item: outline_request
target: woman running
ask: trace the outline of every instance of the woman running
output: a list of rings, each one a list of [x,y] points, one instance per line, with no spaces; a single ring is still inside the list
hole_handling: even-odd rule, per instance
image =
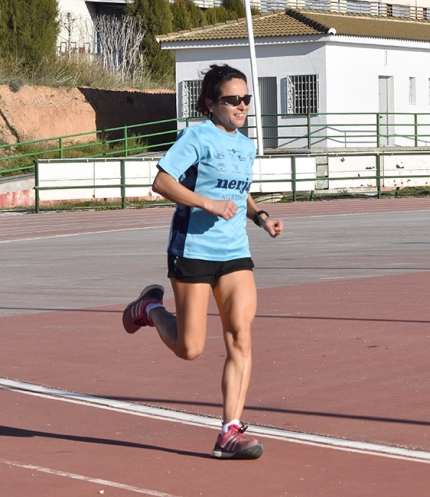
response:
[[[260,457],[264,448],[258,440],[245,436],[246,426],[240,421],[250,380],[251,368],[251,325],[256,314],[257,296],[246,228],[246,218],[251,219],[272,237],[280,235],[283,229],[283,221],[270,218],[268,213],[259,209],[249,193],[252,179],[252,168],[256,153],[254,143],[237,130],[244,125],[252,96],[248,92],[246,76],[241,72],[227,65],[211,65],[205,75],[196,109],[208,118],[203,123],[183,129],[175,143],[159,161],[158,172],[153,184],[153,191],[176,203],[176,209],[173,216],[168,247],[168,273],[174,293],[176,316],[163,307],[164,288],[159,285],[150,285],[144,289],[138,299],[127,306],[123,315],[123,323],[127,333],[133,333],[143,326],[155,327],[163,342],[180,358],[190,360],[197,358],[202,352],[205,344],[209,298],[212,290],[220,314],[226,351],[226,358],[222,375],[223,419],[222,428],[211,455],[218,458],[253,459]]]

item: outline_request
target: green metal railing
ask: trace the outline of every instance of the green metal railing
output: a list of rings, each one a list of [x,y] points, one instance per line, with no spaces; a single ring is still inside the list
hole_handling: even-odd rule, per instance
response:
[[[160,121],[100,130],[50,138],[0,145],[0,175],[7,176],[16,173],[23,173],[32,171],[34,167],[34,161],[38,159],[87,158],[112,157],[126,157],[160,149],[165,150],[176,140],[177,118]],[[20,164],[8,169],[4,168],[4,164],[14,163],[14,161]],[[151,128],[164,128],[160,131],[152,131]]]
[[[330,147],[379,147],[388,145],[417,147],[422,146],[430,146],[430,113],[372,113],[368,112],[356,113],[343,113],[324,113],[300,115],[282,115],[274,114],[262,116],[264,141],[276,140],[278,148],[306,148],[310,149],[321,146]],[[264,117],[277,117],[277,125],[264,125]],[[282,124],[284,120],[291,121],[290,123]]]
[[[430,146],[430,113],[320,113],[304,115],[277,115],[277,125],[263,126],[264,140],[276,140],[276,148],[306,148],[310,150],[320,146],[377,147],[388,144],[401,140],[401,146]],[[177,129],[189,125],[199,118],[179,118],[100,130],[64,136],[0,145],[0,177],[33,171],[34,161],[39,158],[70,158],[127,157],[157,150],[167,150],[175,140]],[[244,131],[252,138],[256,133],[255,126],[247,126]]]

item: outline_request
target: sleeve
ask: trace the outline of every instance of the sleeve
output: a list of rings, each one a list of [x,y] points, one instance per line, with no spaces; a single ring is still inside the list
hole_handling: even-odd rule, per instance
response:
[[[190,127],[184,129],[179,135],[176,141],[172,146],[160,160],[157,167],[168,173],[177,180],[193,165],[199,162],[202,152],[201,140],[198,139],[196,127]]]

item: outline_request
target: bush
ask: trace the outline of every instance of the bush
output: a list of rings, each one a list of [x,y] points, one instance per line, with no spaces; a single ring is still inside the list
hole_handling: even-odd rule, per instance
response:
[[[9,88],[14,92],[18,92],[24,85],[25,84],[21,78],[13,78],[9,83]]]
[[[3,58],[17,61],[25,67],[30,68],[38,64],[44,57],[53,58],[56,53],[57,38],[59,33],[57,0],[0,0],[0,52]]]
[[[152,78],[157,80],[162,84],[167,80],[171,80],[173,76],[175,59],[172,51],[162,50],[155,38],[157,35],[167,33],[172,31],[172,15],[169,4],[166,0],[136,0],[131,4],[127,4],[126,13],[132,16],[140,16],[142,28],[145,33],[142,43],[145,58],[144,63],[146,69],[146,73]]]

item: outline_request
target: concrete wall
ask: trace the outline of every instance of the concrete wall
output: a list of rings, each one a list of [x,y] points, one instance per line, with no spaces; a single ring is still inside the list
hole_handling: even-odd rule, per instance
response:
[[[39,160],[39,183],[41,204],[55,201],[76,200],[106,199],[121,198],[121,166],[124,170],[126,188],[125,197],[130,198],[160,198],[151,189],[152,182],[157,172],[158,157],[147,157],[143,158],[76,160]],[[297,181],[297,191],[310,191],[318,189],[321,183],[316,177],[317,165],[321,160],[320,156],[292,156],[257,157],[253,169],[253,182],[250,193],[268,193],[291,192],[294,167]],[[354,156],[346,154],[326,157],[327,165],[327,173],[326,190],[373,191],[377,188],[376,175],[377,162],[376,154]],[[380,155],[381,175],[391,176],[382,181],[382,187],[387,189],[409,186],[426,186],[430,184],[430,152],[418,154],[410,153]],[[77,187],[76,189],[42,190],[47,187]],[[427,176],[416,178],[408,178],[414,175]]]

